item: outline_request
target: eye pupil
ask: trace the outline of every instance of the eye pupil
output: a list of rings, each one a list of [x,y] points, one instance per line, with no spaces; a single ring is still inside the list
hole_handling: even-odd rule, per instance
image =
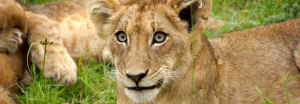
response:
[[[163,43],[166,39],[167,35],[165,33],[161,32],[156,32],[158,33],[155,33],[153,41],[155,43]]]
[[[125,33],[121,31],[120,31],[116,33],[116,40],[119,42],[126,42],[127,41],[127,37]]]
[[[160,39],[163,37],[161,35],[157,35],[157,38]]]

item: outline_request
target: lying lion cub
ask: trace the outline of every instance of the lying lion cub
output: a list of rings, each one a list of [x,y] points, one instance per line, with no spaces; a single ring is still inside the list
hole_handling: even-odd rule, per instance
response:
[[[299,61],[299,54],[297,46],[300,35],[300,19],[296,19],[276,24],[268,25],[242,31],[224,34],[219,37],[208,41],[203,34],[206,22],[211,12],[212,8],[211,0],[134,0],[123,6],[115,0],[91,0],[89,7],[90,18],[97,28],[98,31],[103,33],[102,37],[106,37],[110,42],[110,47],[117,72],[117,102],[120,104],[143,103],[168,104],[187,104],[192,102],[196,104],[203,104],[216,103],[225,104],[248,103],[252,104],[256,103],[263,102],[263,96],[277,103],[284,103],[288,102],[295,103],[300,101],[300,79],[295,77],[300,74],[297,66]],[[288,90],[285,89],[284,78],[291,79],[286,85]],[[262,91],[263,95],[259,93],[256,88],[258,88]],[[288,91],[289,100],[287,97],[286,91]]]
[[[13,94],[11,93],[17,93],[19,90],[18,84],[26,84],[25,80],[30,78],[30,74],[25,70],[26,68],[26,54],[27,50],[26,47],[27,47],[24,41],[26,41],[27,25],[26,16],[24,11],[21,6],[16,4],[13,0],[0,0],[0,56],[0,104],[4,104],[7,103],[11,104],[16,102],[12,99]],[[4,10],[9,7],[10,12]]]

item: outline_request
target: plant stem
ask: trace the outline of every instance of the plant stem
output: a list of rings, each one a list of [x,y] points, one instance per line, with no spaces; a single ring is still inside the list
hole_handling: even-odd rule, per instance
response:
[[[47,44],[46,42],[45,44],[42,45],[45,45],[44,55],[43,64],[43,68],[42,75],[44,75],[44,69],[46,56]]]
[[[287,84],[287,80],[284,81],[286,92],[288,104],[290,104],[289,99],[288,91]]]
[[[192,43],[192,77],[191,92],[191,104],[193,104],[193,89],[194,85],[193,87],[194,83],[194,54],[195,56],[194,49],[195,47],[194,38],[193,23],[193,17],[192,8],[193,10],[192,5],[190,5],[191,19],[192,23],[191,21],[191,26],[192,40],[193,38]]]

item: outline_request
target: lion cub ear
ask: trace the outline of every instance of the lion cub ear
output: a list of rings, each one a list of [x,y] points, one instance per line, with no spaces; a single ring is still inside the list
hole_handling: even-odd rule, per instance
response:
[[[188,24],[188,32],[191,32],[192,28],[194,28],[194,30],[201,32],[203,32],[205,28],[205,25],[210,14],[212,10],[212,1],[210,0],[168,0],[168,3],[170,3],[172,7],[178,10],[178,15],[180,19],[187,22]]]
[[[105,27],[106,24],[112,22],[108,19],[122,6],[124,5],[120,4],[118,0],[89,0],[89,4],[88,11],[91,22],[95,25],[99,36],[104,39],[107,39],[108,36],[107,36],[102,33],[105,33],[106,30]]]

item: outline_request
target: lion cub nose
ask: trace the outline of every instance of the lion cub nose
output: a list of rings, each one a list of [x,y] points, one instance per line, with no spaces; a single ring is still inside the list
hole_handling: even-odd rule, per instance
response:
[[[143,78],[145,77],[148,71],[148,69],[145,73],[141,73],[137,75],[127,74],[129,73],[126,74],[128,78],[132,79],[133,81],[137,83],[138,82]]]

